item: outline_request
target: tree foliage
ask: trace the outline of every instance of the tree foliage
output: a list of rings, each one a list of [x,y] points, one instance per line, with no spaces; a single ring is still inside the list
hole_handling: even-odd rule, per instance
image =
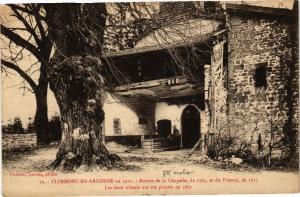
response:
[[[10,122],[6,125],[2,125],[2,131],[3,133],[16,134],[23,134],[25,132],[25,128],[24,130],[23,125],[21,119],[19,117],[15,117],[13,121],[14,122]]]

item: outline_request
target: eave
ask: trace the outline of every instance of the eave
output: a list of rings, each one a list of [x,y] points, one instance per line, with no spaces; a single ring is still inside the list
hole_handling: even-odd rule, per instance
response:
[[[148,46],[136,48],[126,49],[121,51],[113,52],[109,53],[105,55],[106,58],[110,58],[123,56],[132,55],[137,55],[145,53],[154,51],[169,50],[177,48],[191,46],[197,44],[199,44],[205,42],[209,42],[213,40],[218,36],[225,32],[227,30],[223,29],[221,30],[215,31],[211,33],[207,34],[197,37],[191,38],[185,41],[177,42],[173,44],[167,45],[160,45]]]
[[[262,14],[276,15],[285,16],[292,14],[292,10],[284,8],[278,8],[266,7],[256,6],[245,4],[226,3],[226,11],[229,12],[242,12],[240,13],[248,12],[252,12]]]
[[[125,97],[136,98],[145,98],[149,100],[165,99],[183,97],[204,94],[204,83],[199,81],[191,82],[187,77],[181,76],[179,77],[167,78],[163,79],[147,81],[145,82],[133,83],[126,85],[119,86],[114,89],[114,94]]]

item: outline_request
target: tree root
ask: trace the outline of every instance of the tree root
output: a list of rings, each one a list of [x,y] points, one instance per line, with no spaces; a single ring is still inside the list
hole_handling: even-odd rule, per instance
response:
[[[106,156],[102,155],[93,155],[90,157],[83,156],[79,155],[75,155],[71,152],[66,153],[62,153],[58,152],[57,155],[56,159],[48,166],[48,169],[55,170],[69,171],[73,171],[78,168],[84,166],[85,170],[90,170],[93,165],[99,166],[99,168],[104,169],[124,168],[124,164],[119,156],[115,154],[110,154]]]

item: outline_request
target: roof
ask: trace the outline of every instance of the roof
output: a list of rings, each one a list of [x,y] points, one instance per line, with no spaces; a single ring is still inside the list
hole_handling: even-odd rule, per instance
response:
[[[136,43],[135,48],[138,48],[148,46],[154,46],[158,45],[163,47],[170,46],[175,46],[179,43],[183,43],[192,41],[194,39],[213,32],[218,30],[221,24],[222,23],[216,20],[210,20],[197,18],[195,19],[191,19],[179,22],[170,22],[170,24],[163,26],[158,29],[152,31]]]
[[[230,11],[231,10],[244,11],[248,11],[260,13],[269,14],[284,15],[289,14],[293,10],[294,4],[294,0],[270,0],[266,1],[256,0],[248,0],[246,1],[233,1],[235,2],[229,1],[231,2],[226,3],[226,9]]]
[[[136,46],[133,48],[115,52],[110,53],[105,56],[108,57],[114,57],[128,55],[138,54],[152,51],[156,51],[166,49],[171,49],[177,47],[182,47],[187,46],[198,43],[204,42],[208,40],[214,36],[219,34],[225,31],[220,28],[221,22],[214,20],[192,19],[184,22],[180,22],[175,24],[168,25],[152,31],[147,35],[137,42]]]
[[[294,1],[295,0],[245,0],[243,1],[231,1],[227,2],[227,4],[246,5],[258,7],[270,8],[281,9],[286,9],[291,10],[293,9]]]
[[[214,37],[226,31],[224,30],[219,30],[221,31],[217,31],[207,34],[203,35],[200,37],[196,37],[188,39],[190,40],[183,41],[168,45],[163,46],[159,45],[147,46],[136,48],[132,48],[106,54],[106,57],[115,57],[128,55],[139,54],[153,51],[157,51],[167,49],[171,49],[177,47],[181,47],[188,46],[194,44],[203,42],[207,41],[213,37]]]

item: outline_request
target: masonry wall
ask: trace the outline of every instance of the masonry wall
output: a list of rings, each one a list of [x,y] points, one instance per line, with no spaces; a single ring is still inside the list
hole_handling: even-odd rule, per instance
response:
[[[29,148],[36,147],[37,143],[37,138],[35,133],[31,133],[29,134],[2,134],[2,147],[4,150],[8,150],[24,148]]]
[[[298,22],[299,17],[298,2],[299,1],[295,2],[295,8],[293,19],[295,20],[292,20],[293,24],[292,29],[292,43],[293,41],[292,48],[293,46],[292,61],[296,63],[295,64],[292,68],[291,87],[290,91],[292,96],[288,98],[291,98],[291,105],[292,109],[291,112],[293,115],[291,119],[292,123],[291,128],[292,126],[292,132],[296,132],[295,140],[294,144],[296,144],[296,154],[299,158],[299,105],[299,20]]]
[[[250,13],[244,12],[243,15],[231,12],[228,15],[229,30],[228,35],[228,89],[229,117],[239,121],[230,128],[230,132],[239,132],[243,129],[245,138],[253,142],[253,149],[257,149],[256,143],[259,135],[261,135],[264,149],[268,146],[272,134],[274,138],[274,142],[278,142],[282,141],[284,134],[288,132],[288,127],[292,125],[293,129],[298,129],[298,116],[296,115],[298,106],[298,65],[293,56],[292,37],[291,32],[292,28],[291,19],[282,16],[278,17],[271,15],[260,15],[256,13]],[[255,70],[262,66],[266,66],[266,87],[255,87]],[[290,116],[293,116],[292,124],[289,120]]]

